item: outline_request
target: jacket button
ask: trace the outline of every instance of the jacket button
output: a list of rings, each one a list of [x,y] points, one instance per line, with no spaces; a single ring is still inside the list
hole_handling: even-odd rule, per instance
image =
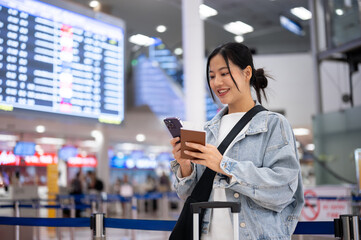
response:
[[[243,221],[241,224],[240,222],[240,227],[244,228],[246,225]]]
[[[234,193],[234,198],[239,198],[240,194],[239,196],[239,193]]]

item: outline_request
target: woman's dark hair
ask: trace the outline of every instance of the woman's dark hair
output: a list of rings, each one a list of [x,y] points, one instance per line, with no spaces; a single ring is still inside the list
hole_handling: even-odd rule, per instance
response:
[[[252,55],[250,49],[246,46],[240,43],[231,42],[222,45],[213,50],[213,51],[209,56],[207,62],[207,67],[206,71],[207,81],[213,100],[214,96],[210,86],[209,71],[209,67],[211,59],[215,56],[219,54],[223,57],[226,63],[228,70],[233,81],[238,89],[237,83],[235,81],[230,70],[229,64],[229,60],[233,61],[232,62],[243,70],[249,65],[252,69],[252,76],[250,81],[250,85],[255,89],[258,101],[262,104],[261,95],[261,91],[265,99],[267,99],[264,89],[268,86],[268,80],[269,76],[267,76],[262,68],[256,70],[254,67]]]

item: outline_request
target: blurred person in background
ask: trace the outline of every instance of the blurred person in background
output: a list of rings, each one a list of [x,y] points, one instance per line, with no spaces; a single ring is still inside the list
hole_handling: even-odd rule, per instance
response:
[[[103,182],[99,179],[97,177],[95,172],[93,171],[88,171],[87,174],[87,182],[88,186],[87,188],[89,193],[92,194],[98,194],[102,192],[104,187],[103,184]]]
[[[77,205],[81,204],[80,195],[84,193],[84,188],[83,190],[84,183],[85,181],[81,170],[79,170],[76,174],[76,175],[72,180],[70,186],[70,192],[68,192],[72,195],[77,195],[79,196],[74,196],[75,198],[75,204]],[[76,217],[80,217],[81,215],[81,211],[80,209],[76,209]]]
[[[123,197],[128,199],[129,201],[133,194],[133,186],[130,184],[127,173],[123,177],[123,181],[121,182],[120,189],[120,195]],[[124,217],[130,217],[130,203],[132,202],[128,201],[129,202],[122,201],[122,213]]]
[[[152,193],[156,192],[157,188],[157,186],[156,179],[150,174],[148,174],[146,179],[145,186],[146,193]],[[145,209],[147,213],[148,211],[153,212],[157,210],[157,200],[155,199],[150,199],[145,201]]]
[[[16,174],[12,174],[11,181],[11,185],[13,186],[20,187],[20,185],[21,187],[23,180],[24,182],[23,177],[20,176],[20,170],[16,170],[15,173]]]
[[[0,188],[2,188],[3,187],[5,191],[8,191],[9,181],[9,177],[5,171],[0,171]]]
[[[158,191],[163,193],[166,192],[170,192],[171,188],[171,183],[169,178],[163,170],[161,177],[159,178]]]

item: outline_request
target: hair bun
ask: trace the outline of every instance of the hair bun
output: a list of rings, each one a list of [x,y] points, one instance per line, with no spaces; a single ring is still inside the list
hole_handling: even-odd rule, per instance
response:
[[[266,77],[263,69],[261,68],[260,68],[255,71],[255,79],[256,77],[255,86],[256,84],[258,88],[263,89],[267,87],[268,83],[267,77]]]

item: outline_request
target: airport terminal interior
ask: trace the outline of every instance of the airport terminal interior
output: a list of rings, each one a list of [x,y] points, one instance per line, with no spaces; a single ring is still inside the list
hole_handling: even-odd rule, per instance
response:
[[[298,223],[332,222],[347,215],[354,220],[351,232],[356,235],[361,213],[361,74],[359,68],[361,61],[361,2],[356,0],[87,0],[0,0],[0,240],[48,239],[168,239],[185,201],[177,196],[173,183],[177,179],[169,164],[174,158],[170,141],[172,137],[164,122],[165,118],[174,117],[180,119],[185,128],[201,131],[205,123],[213,118],[225,105],[214,99],[207,84],[206,69],[207,56],[218,46],[228,42],[238,42],[248,46],[252,53],[255,68],[263,68],[270,77],[266,91],[267,100],[261,103],[269,110],[284,115],[291,125],[296,141],[305,201]],[[292,236],[292,240],[335,239],[333,229],[319,234],[311,234],[300,226]],[[106,224],[99,229],[90,225]]]

